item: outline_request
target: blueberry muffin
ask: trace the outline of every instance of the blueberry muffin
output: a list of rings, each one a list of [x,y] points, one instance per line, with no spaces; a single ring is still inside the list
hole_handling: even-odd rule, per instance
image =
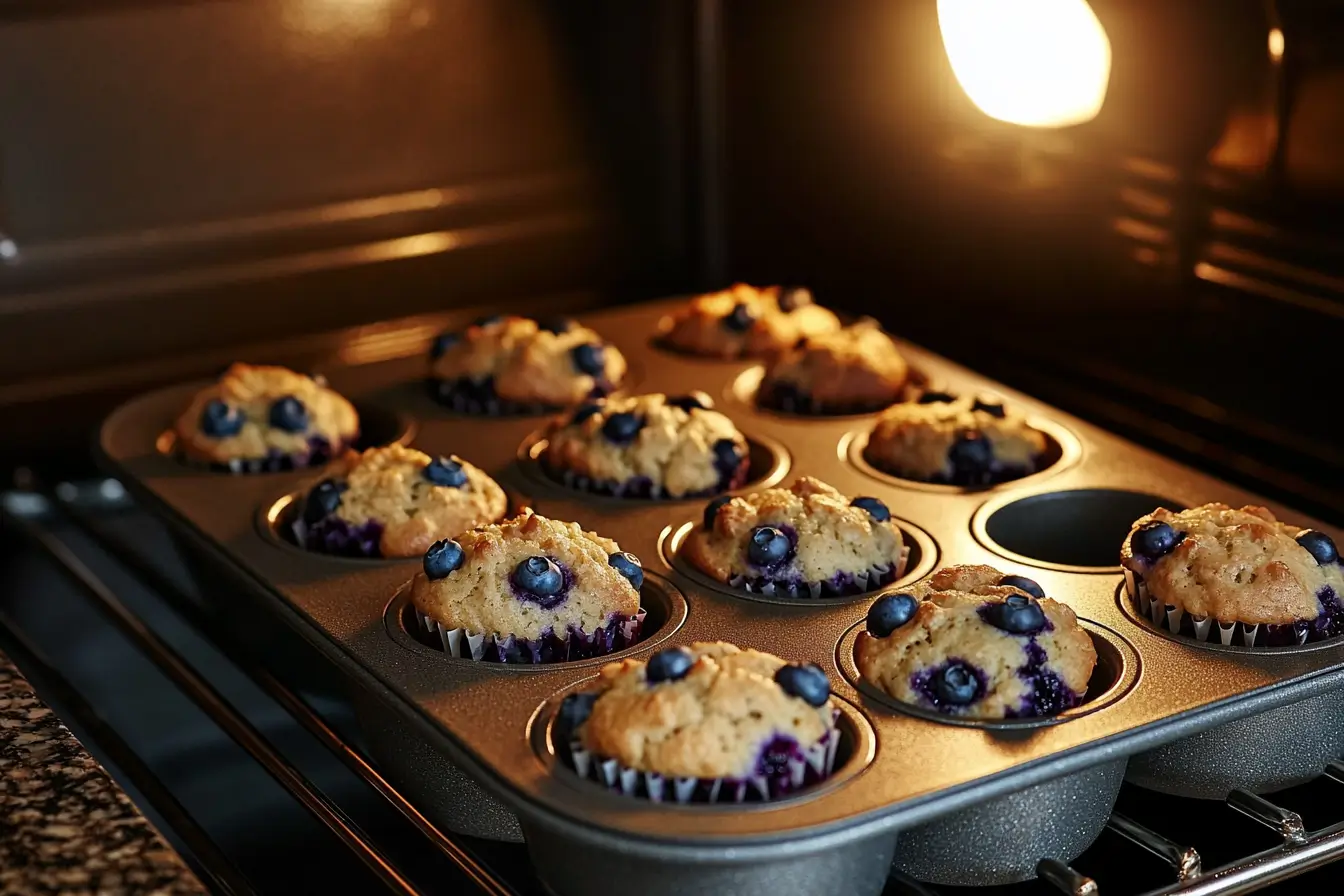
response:
[[[575,487],[623,497],[684,498],[714,495],[740,487],[746,479],[749,457],[747,441],[728,417],[713,410],[710,397],[700,393],[677,397],[655,394],[593,401],[580,405],[573,413],[557,421],[548,431],[548,445],[540,460],[549,475]]]
[[[554,738],[578,773],[630,795],[661,801],[739,802],[783,797],[830,775],[839,739],[827,676],[815,665],[790,664],[773,655],[718,642],[665,649],[647,661],[628,660],[603,667],[595,691],[569,695],[563,703],[554,726]]]
[[[643,622],[639,593],[644,576],[639,560],[608,539],[583,531],[577,524],[557,522],[526,511],[515,519],[466,531],[455,539],[438,541],[424,553],[423,570],[411,581],[410,599],[426,631],[435,635],[452,655],[509,663],[540,663],[602,655],[636,642]]]
[[[988,566],[954,566],[937,571],[928,581],[880,596],[869,609],[866,628],[856,639],[855,658],[864,681],[899,701],[954,716],[982,719],[1051,717],[1082,703],[1097,657],[1093,643],[1068,606],[1046,597],[1038,584],[1021,576],[1006,575]]]
[[[983,486],[1007,481],[1031,474],[1043,466],[1048,443],[1044,434],[1028,425],[1025,415],[990,398],[956,397],[945,392],[929,391],[921,395],[916,401],[896,404],[884,412],[869,435],[863,457],[876,468],[896,476],[919,481],[964,486]]]
[[[882,409],[905,398],[911,378],[910,368],[893,341],[874,320],[866,318],[842,329],[804,338],[779,353],[769,364],[759,387],[757,402],[764,407],[793,413],[816,414],[864,413]]]
[[[687,535],[679,554],[689,564],[719,582],[761,594],[790,597],[813,597],[861,593],[894,580],[903,573],[908,551],[886,505],[875,497],[848,498],[832,487],[813,478],[801,477],[789,487],[770,488],[747,496],[716,499],[706,506],[702,525]]]
[[[235,363],[212,385],[199,391],[175,423],[176,447],[185,457],[235,472],[273,471],[319,465],[343,451],[359,437],[359,417],[350,402],[315,379],[281,367]]]
[[[294,529],[297,541],[312,551],[348,556],[399,558],[421,556],[435,541],[455,537],[468,529],[498,521],[507,513],[507,499],[501,487],[481,470],[456,457],[432,457],[416,450],[397,444],[348,453],[331,475],[314,486],[302,499]]]
[[[592,397],[609,394],[620,385],[627,371],[626,361],[616,347],[606,344],[595,332],[567,319],[537,320],[515,316],[481,318],[461,333],[449,332],[436,337],[431,350],[431,379],[437,398],[452,409],[467,413],[488,414],[558,409]]]
[[[1324,532],[1299,528],[1280,521],[1265,507],[1249,506],[1237,510],[1219,502],[1177,512],[1161,508],[1137,520],[1120,550],[1128,590],[1141,612],[1171,631],[1209,641],[1216,621],[1218,638],[1225,644],[1279,646],[1321,640],[1344,633],[1344,568],[1333,540]]]
[[[834,313],[815,304],[810,292],[804,288],[775,286],[760,288],[738,283],[725,291],[696,296],[687,305],[664,320],[662,342],[668,347],[692,354],[729,360],[750,357],[767,357],[794,344],[801,338],[832,332],[840,328],[840,322]]]

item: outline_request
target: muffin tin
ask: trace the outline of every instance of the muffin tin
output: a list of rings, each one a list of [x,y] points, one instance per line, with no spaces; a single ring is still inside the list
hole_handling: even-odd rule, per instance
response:
[[[996,883],[1028,878],[1044,855],[1070,861],[1102,830],[1125,772],[1145,787],[1218,797],[1234,786],[1268,791],[1310,778],[1344,750],[1344,642],[1240,653],[1171,638],[1125,610],[1117,552],[1132,520],[1155,506],[1262,503],[1294,523],[1340,532],[1127,443],[911,345],[901,346],[921,375],[955,391],[994,391],[1042,421],[1062,447],[1059,463],[1029,478],[978,491],[922,487],[879,475],[854,462],[854,444],[872,418],[788,416],[753,408],[736,383],[758,363],[696,359],[656,349],[653,337],[672,301],[591,313],[583,321],[642,364],[640,390],[723,395],[719,408],[774,454],[768,477],[813,475],[848,493],[885,500],[918,547],[905,580],[952,563],[986,563],[1037,579],[1051,596],[1070,604],[1105,650],[1105,676],[1082,709],[1061,720],[1008,723],[953,722],[893,705],[859,687],[850,651],[866,600],[751,600],[683,570],[675,555],[676,532],[699,517],[704,501],[625,501],[580,494],[527,469],[543,417],[473,418],[453,414],[429,400],[423,356],[327,371],[333,385],[364,407],[416,424],[415,445],[430,453],[458,453],[546,516],[579,522],[642,557],[648,573],[644,603],[658,605],[660,618],[644,642],[617,655],[644,658],[661,646],[718,638],[823,666],[849,719],[845,757],[834,780],[783,801],[743,806],[659,806],[609,793],[558,768],[547,732],[559,696],[590,681],[607,658],[535,667],[503,666],[450,658],[417,638],[405,615],[403,587],[417,561],[353,561],[297,551],[266,531],[290,495],[320,476],[316,471],[236,476],[189,468],[158,449],[159,439],[199,383],[167,388],[129,402],[107,419],[99,440],[105,462],[145,504],[168,518],[220,614],[264,648],[274,630],[298,632],[348,684],[370,748],[385,772],[422,811],[451,830],[501,839],[526,838],[540,875],[557,894],[728,892],[747,894],[878,893],[892,864],[943,884]]]

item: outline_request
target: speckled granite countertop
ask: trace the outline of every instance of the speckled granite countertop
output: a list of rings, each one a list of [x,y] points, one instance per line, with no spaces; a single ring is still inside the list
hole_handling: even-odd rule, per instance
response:
[[[200,894],[208,892],[135,805],[52,712],[36,696],[31,687],[4,654],[0,652],[0,893],[15,896],[54,894],[111,896]]]

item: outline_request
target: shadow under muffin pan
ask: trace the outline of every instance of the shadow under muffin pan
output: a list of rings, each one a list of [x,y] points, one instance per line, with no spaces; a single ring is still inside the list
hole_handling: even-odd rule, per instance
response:
[[[887,471],[873,464],[865,454],[873,426],[869,425],[853,430],[840,438],[838,453],[864,474],[876,480],[898,487],[948,493],[985,492],[1037,482],[1041,479],[1058,473],[1075,463],[1081,455],[1081,445],[1068,429],[1043,418],[1029,418],[1028,424],[1046,437],[1047,448],[1041,455],[1038,468],[1025,475],[981,485],[959,485],[906,478]]]
[[[962,873],[962,836],[997,844],[1002,857],[970,884],[1027,874],[1042,850],[1066,856],[1073,848],[1061,819],[1075,800],[1095,800],[1110,793],[1128,755],[1133,779],[1147,785],[1143,765],[1172,769],[1164,753],[1215,731],[1257,731],[1255,745],[1216,753],[1224,779],[1238,786],[1280,786],[1266,774],[1281,767],[1299,773],[1285,718],[1310,714],[1344,721],[1344,644],[1285,653],[1227,652],[1173,641],[1133,621],[1116,602],[1118,550],[1130,522],[1170,495],[1169,506],[1268,501],[1132,446],[920,349],[904,344],[908,359],[934,381],[1001,395],[1030,414],[1066,426],[1084,449],[1079,459],[1050,478],[1057,492],[1118,492],[1145,495],[1151,506],[1102,506],[1118,533],[1097,526],[1087,540],[1016,530],[1072,528],[1078,518],[1037,503],[977,539],[972,522],[982,504],[1001,506],[1040,495],[1040,486],[1004,484],[990,500],[871,481],[836,450],[840,427],[817,427],[817,419],[761,414],[753,425],[787,448],[793,474],[814,476],[851,494],[876,493],[928,538],[928,553],[912,564],[920,576],[937,564],[991,562],[1008,547],[1024,558],[1031,545],[1086,544],[1088,554],[1026,561],[1012,573],[1043,567],[1042,584],[1086,619],[1123,636],[1138,652],[1141,671],[1127,696],[1061,723],[1008,731],[934,721],[866,699],[837,667],[838,644],[867,608],[863,600],[755,601],[689,574],[672,577],[688,608],[684,619],[623,654],[641,660],[666,646],[721,639],[823,667],[837,695],[865,719],[877,745],[871,761],[851,778],[777,803],[706,809],[657,806],[568,780],[545,767],[528,737],[537,706],[592,677],[602,659],[523,668],[452,659],[415,641],[385,614],[410,570],[398,563],[332,563],[328,557],[278,548],[257,526],[258,510],[313,476],[218,476],[162,456],[154,444],[200,384],[183,384],[133,399],[110,415],[99,436],[100,459],[142,505],[160,515],[189,554],[208,608],[228,626],[281,633],[301,645],[313,678],[338,680],[353,705],[378,768],[414,804],[445,829],[496,839],[528,839],[541,874],[561,896],[629,896],[631,880],[655,895],[715,889],[743,896],[812,896],[821,891],[877,896],[892,860],[936,881]],[[456,452],[519,486],[518,446],[539,424],[535,419],[472,418],[439,412],[423,395],[424,357],[414,356],[330,371],[332,386],[355,401],[417,412],[417,443],[431,454]],[[741,364],[693,364],[646,350],[654,325],[676,302],[602,310],[584,320],[644,368],[643,391],[724,393]],[[551,514],[612,537],[645,560],[654,576],[674,528],[693,513],[657,502],[603,500],[556,489]],[[1014,797],[1022,812],[1012,827],[976,823],[965,813]],[[1277,516],[1344,538],[1340,531],[1271,503]],[[960,819],[961,828],[932,836],[940,819]]]
[[[517,460],[520,467],[532,482],[567,490],[587,499],[608,500],[620,502],[654,502],[703,501],[721,494],[765,488],[779,484],[790,470],[790,460],[787,450],[779,443],[763,436],[743,434],[748,444],[748,463],[747,478],[743,484],[731,489],[678,497],[654,496],[644,493],[617,493],[612,489],[594,485],[584,485],[589,481],[584,477],[574,476],[569,482],[559,477],[547,468],[543,458],[549,444],[544,430],[539,430],[529,436],[518,449]]]
[[[816,597],[772,594],[735,587],[715,579],[680,557],[680,550],[688,535],[703,523],[696,521],[689,521],[675,528],[668,527],[660,545],[660,551],[665,563],[680,575],[694,582],[697,586],[715,591],[735,598],[773,604],[810,606],[870,600],[879,592],[917,581],[933,571],[938,559],[938,548],[927,533],[905,520],[893,516],[892,520],[901,531],[904,547],[908,550],[904,573],[860,592],[832,594],[824,592]]]

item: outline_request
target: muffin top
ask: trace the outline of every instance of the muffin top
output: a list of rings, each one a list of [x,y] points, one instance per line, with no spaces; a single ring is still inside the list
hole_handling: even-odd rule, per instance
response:
[[[943,392],[927,392],[915,401],[895,404],[882,414],[871,433],[863,454],[870,464],[895,475],[922,481],[967,485],[981,485],[1021,476],[1034,471],[1048,444],[1043,433],[1029,426],[1024,414],[993,399],[965,396],[958,398]]]
[[[217,463],[282,456],[303,460],[315,451],[315,442],[321,442],[325,451],[340,451],[359,436],[359,418],[351,402],[311,377],[277,366],[255,366],[236,362],[214,383],[197,393],[174,425],[180,449],[190,457]]]
[[[587,402],[551,426],[543,462],[551,472],[567,471],[615,486],[640,486],[634,491],[676,498],[714,494],[735,488],[744,481],[748,462],[747,442],[729,418],[713,410],[709,396],[701,394],[670,398],[662,393]]]
[[[442,381],[467,380],[477,384],[490,383],[500,400],[560,407],[615,390],[624,378],[628,365],[618,349],[605,343],[597,333],[570,320],[539,321],[517,316],[501,316],[481,319],[460,333],[442,333],[434,342],[430,374]]]
[[[814,303],[810,292],[804,288],[774,286],[759,288],[742,283],[722,291],[698,296],[666,318],[663,341],[674,348],[699,355],[729,359],[769,356],[797,342],[800,338],[835,331],[840,325],[838,318],[830,311]]]
[[[1226,623],[1283,624],[1316,619],[1325,610],[1321,601],[1344,597],[1344,575],[1334,543],[1322,532],[1306,530],[1278,521],[1269,509],[1252,505],[1236,510],[1225,504],[1213,503],[1178,512],[1161,508],[1137,520],[1121,549],[1121,564],[1142,577],[1151,595],[1196,617],[1210,617]]]
[[[446,629],[464,629],[470,632],[534,639],[550,634],[560,636],[575,630],[592,634],[616,618],[633,617],[639,610],[639,587],[643,577],[637,558],[622,552],[616,542],[582,530],[578,524],[558,522],[529,512],[503,522],[466,531],[453,540],[437,542],[425,554],[424,569],[413,578],[410,598],[419,611],[437,621]]]
[[[894,343],[875,320],[865,318],[845,328],[803,338],[780,352],[768,366],[759,390],[759,402],[766,406],[788,411],[809,412],[857,412],[882,408],[902,399],[910,379],[910,368]]]
[[[1093,643],[1068,606],[1044,596],[1036,582],[985,566],[954,566],[937,571],[928,581],[886,593],[869,610],[867,629],[856,639],[855,658],[864,680],[900,701],[958,716],[986,719],[1048,717],[1080,704],[1097,659]]]
[[[800,477],[789,487],[769,488],[744,497],[720,498],[707,505],[704,523],[687,536],[681,552],[689,563],[719,581],[727,582],[738,577],[786,582],[822,582],[898,563],[903,547],[902,535],[884,504],[874,498],[848,498],[829,485],[811,477]]]
[[[383,557],[410,557],[423,554],[434,542],[459,535],[466,530],[499,520],[507,511],[507,499],[501,487],[484,472],[456,456],[433,458],[415,449],[395,444],[346,454],[331,476],[311,489],[304,501],[304,519],[310,526],[332,518],[356,528],[372,522],[381,527],[380,552]]]
[[[606,665],[600,673],[599,691],[588,718],[575,732],[581,745],[596,755],[615,759],[627,767],[674,777],[745,779],[770,773],[762,767],[766,753],[779,750],[779,740],[791,741],[804,749],[817,744],[834,730],[834,712],[829,700],[829,682],[817,667],[791,666],[777,656],[716,641],[661,651],[646,662],[631,660]]]

